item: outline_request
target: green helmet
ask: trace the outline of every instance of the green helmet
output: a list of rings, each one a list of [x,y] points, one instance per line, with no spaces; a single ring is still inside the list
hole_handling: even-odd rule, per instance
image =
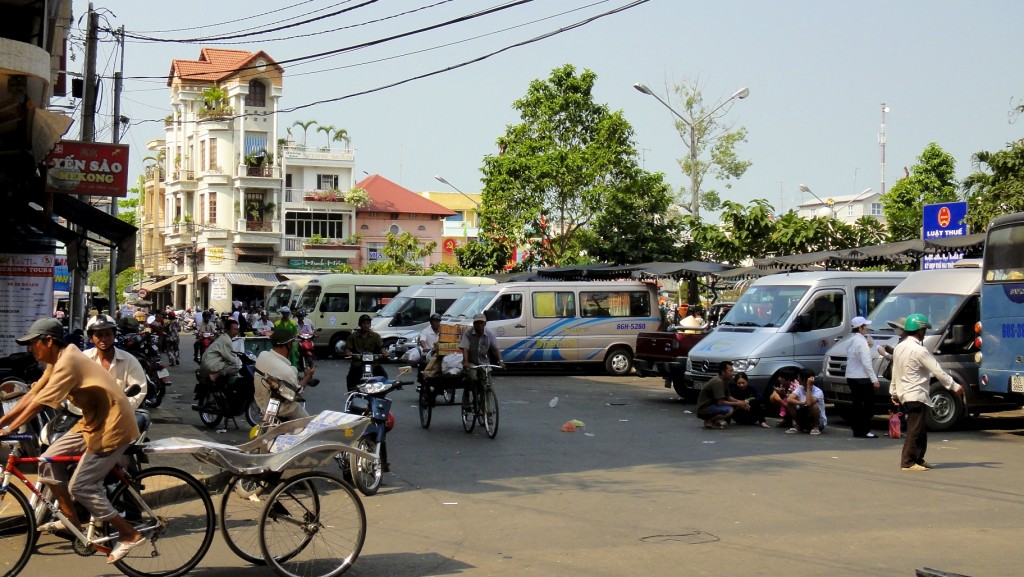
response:
[[[904,323],[904,330],[908,331],[915,332],[921,329],[926,329],[931,327],[926,316],[919,313],[908,315]]]

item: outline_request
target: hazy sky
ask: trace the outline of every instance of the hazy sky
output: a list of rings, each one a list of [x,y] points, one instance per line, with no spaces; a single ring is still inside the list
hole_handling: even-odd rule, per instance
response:
[[[735,104],[726,120],[748,128],[748,142],[739,146],[739,154],[754,165],[723,197],[742,202],[761,197],[786,210],[803,200],[797,186],[804,182],[821,197],[854,194],[870,186],[879,191],[881,103],[887,103],[886,181],[889,188],[932,140],[956,158],[958,177],[970,173],[970,155],[980,150],[995,150],[1022,136],[1024,118],[1014,125],[1008,111],[1024,99],[1023,73],[1012,63],[1024,50],[1024,36],[1019,31],[1024,5],[1018,1],[778,1],[686,2],[679,0],[653,0],[544,40],[508,50],[477,63],[387,89],[281,115],[280,133],[296,120],[312,120],[348,129],[356,155],[357,178],[376,172],[413,190],[445,190],[433,177],[438,173],[464,192],[479,191],[482,156],[496,151],[495,140],[520,119],[511,104],[525,94],[528,84],[567,63],[596,72],[595,100],[622,112],[634,128],[636,146],[647,170],[663,172],[676,188],[686,182],[675,161],[686,154],[668,110],[631,86],[640,80],[664,95],[666,84],[699,77],[708,101],[726,98],[740,87],[750,87],[750,97]],[[279,61],[374,41],[498,6],[497,0],[368,0],[286,2],[97,0],[111,26],[158,38],[181,39],[233,34],[248,28],[266,29],[365,4],[344,14],[229,44],[129,41],[126,51],[122,112],[134,122],[121,141],[130,144],[140,173],[147,140],[163,137],[163,119],[170,111],[166,78],[172,58],[197,59],[202,45],[264,51]],[[311,62],[285,64],[284,109],[355,94],[462,63],[631,3],[627,0],[536,0],[486,16]],[[115,70],[111,41],[100,50],[99,69],[108,76]],[[106,94],[97,127],[109,127],[110,99]],[[85,15],[87,2],[74,0],[75,19]],[[324,133],[310,133],[309,144],[324,145]],[[83,53],[79,47],[72,69],[81,68]],[[370,21],[418,9],[412,13],[374,23]],[[78,137],[77,122],[68,136]]]

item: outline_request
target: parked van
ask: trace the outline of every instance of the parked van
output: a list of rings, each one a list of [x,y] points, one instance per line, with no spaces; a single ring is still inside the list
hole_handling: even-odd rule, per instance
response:
[[[611,375],[625,375],[631,373],[637,336],[642,331],[656,330],[660,323],[655,285],[636,281],[516,282],[472,288],[450,308],[442,323],[459,326],[459,331],[471,327],[473,315],[483,313],[488,319],[488,325],[497,335],[505,363],[542,364],[574,364],[601,363]]]
[[[436,279],[443,278],[455,284],[475,285],[488,280],[481,277],[462,277],[439,274],[434,276],[394,275],[327,274],[308,281],[302,292],[297,306],[306,310],[308,318],[314,326],[314,346],[327,348],[331,354],[341,354],[349,334],[358,328],[358,318],[363,314],[373,315],[385,307],[395,296],[408,287],[422,285]]]
[[[733,361],[734,370],[747,372],[750,384],[767,395],[780,370],[809,368],[819,373],[827,350],[848,333],[851,319],[856,316],[867,316],[910,272],[867,272],[823,271],[775,274],[757,279],[740,298],[714,331],[690,350],[684,378],[688,389],[699,391],[708,380],[717,375],[720,361]]]
[[[294,311],[296,307],[302,291],[310,279],[308,278],[289,280],[280,283],[273,288],[264,308],[268,313],[269,319],[273,322],[277,322],[281,316],[277,309],[283,306],[287,306]]]
[[[1017,409],[1016,405],[1004,398],[980,392],[978,386],[978,366],[974,359],[976,351],[974,327],[979,319],[980,309],[979,300],[982,277],[979,259],[959,261],[954,269],[915,271],[895,288],[868,317],[871,322],[868,335],[872,341],[872,363],[881,385],[875,396],[875,414],[886,414],[892,407],[889,392],[889,379],[883,376],[890,362],[878,355],[877,346],[895,346],[899,340],[897,332],[889,323],[897,324],[897,320],[918,312],[926,315],[933,327],[926,332],[923,344],[933,354],[940,364],[966,391],[966,405],[960,397],[933,381],[930,394],[933,406],[926,419],[929,430],[946,431],[967,414]],[[849,334],[827,352],[821,386],[827,401],[833,403],[841,416],[851,408],[850,389],[846,382],[847,351],[850,338]]]
[[[479,278],[475,284],[464,284],[452,282],[451,278],[439,277],[431,280],[425,284],[409,287],[394,297],[372,320],[371,329],[379,334],[387,347],[411,332],[419,332],[428,325],[429,318],[433,313],[444,314],[452,304],[474,286],[494,285],[497,281],[487,278]]]

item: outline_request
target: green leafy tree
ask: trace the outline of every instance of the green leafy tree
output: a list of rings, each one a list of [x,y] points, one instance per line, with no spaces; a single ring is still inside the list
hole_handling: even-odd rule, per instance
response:
[[[376,261],[365,266],[362,270],[362,274],[426,274],[426,270],[420,263],[433,252],[437,245],[436,241],[422,244],[419,240],[408,232],[404,232],[399,235],[389,232],[386,238],[386,244],[380,249],[386,260]]]
[[[506,244],[494,242],[470,242],[455,248],[454,253],[459,267],[466,270],[471,270],[478,274],[492,274],[502,271],[511,258],[511,251]]]
[[[609,205],[605,200],[611,192],[625,185],[636,175],[636,152],[632,142],[632,129],[620,112],[611,112],[606,105],[594,103],[592,92],[597,75],[587,69],[579,74],[571,64],[552,70],[550,78],[531,82],[526,95],[513,103],[523,122],[508,127],[504,136],[498,139],[500,153],[484,157],[481,220],[484,237],[514,247],[529,245],[534,259],[539,264],[556,265],[579,258],[581,246],[578,238]]]
[[[350,145],[351,139],[349,134],[347,130],[343,128],[336,130],[331,138],[335,142],[339,142],[343,143],[347,147]]]
[[[118,200],[118,209],[117,218],[129,224],[138,226],[139,222],[140,190],[137,187],[128,190],[128,196],[122,200]]]
[[[923,205],[958,200],[957,190],[958,184],[955,178],[955,159],[939,147],[936,143],[932,142],[923,151],[911,169],[909,175],[900,180],[880,198],[889,231],[889,240],[893,242],[921,238],[921,231],[923,215]]]
[[[964,199],[968,201],[968,215],[967,219],[970,232],[983,232],[994,218],[1006,214],[1024,211],[1024,140],[1009,143],[1003,150],[995,152],[979,151],[972,156],[972,164],[975,171],[963,180]]]
[[[297,121],[293,122],[292,127],[296,127],[297,126],[303,128],[303,147],[307,147],[307,136],[309,128],[314,125],[317,124],[317,120],[309,120],[305,121]]]
[[[671,107],[679,111],[684,120],[676,120],[675,125],[688,152],[687,156],[678,160],[682,172],[690,179],[690,185],[680,203],[684,205],[692,216],[699,216],[700,210],[715,211],[722,207],[720,191],[714,188],[704,187],[709,175],[719,181],[724,189],[731,189],[732,181],[742,177],[753,162],[740,159],[735,149],[739,143],[746,142],[747,132],[743,126],[735,129],[731,126],[721,124],[720,120],[728,113],[727,104],[731,104],[735,98],[745,98],[747,91],[740,91],[725,101],[709,104],[705,103],[703,89],[698,79],[677,83],[671,90],[677,103]]]
[[[679,234],[682,224],[679,219],[668,217],[672,194],[661,173],[643,173],[619,187],[613,189],[606,195],[606,207],[592,223],[592,237],[588,239],[589,253],[598,261],[616,264],[625,264],[656,261],[676,261],[681,255]]]
[[[115,284],[116,291],[115,297],[118,301],[115,305],[123,303],[123,294],[130,286],[138,282],[139,270],[133,267],[124,270],[117,274]],[[98,289],[100,294],[104,295],[108,294],[110,273],[109,265],[91,273],[88,278],[88,283]]]
[[[330,150],[331,136],[335,129],[334,125],[317,125],[317,131],[325,133],[326,138],[327,142],[327,149]]]

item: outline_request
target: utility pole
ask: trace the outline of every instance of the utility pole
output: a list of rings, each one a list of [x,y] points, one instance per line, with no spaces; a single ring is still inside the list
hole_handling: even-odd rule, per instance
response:
[[[198,283],[198,257],[197,253],[198,237],[198,232],[195,227],[195,223],[188,223],[192,233],[192,248],[191,252],[192,266],[191,275],[192,273],[193,303],[193,314],[199,314],[200,291]]]
[[[90,1],[88,9],[88,16],[83,100],[82,105],[82,123],[80,140],[84,142],[95,142],[96,68],[99,18]],[[70,272],[72,284],[69,302],[69,331],[84,327],[85,315],[85,290],[88,278],[82,267],[87,271],[89,263],[85,231],[76,226],[79,237],[74,244],[76,266]],[[86,258],[82,261],[83,253]]]
[[[120,51],[120,69],[114,73],[113,117],[111,142],[118,145],[120,138],[120,114],[122,83],[122,77],[124,62],[124,29],[123,24],[116,35]],[[117,305],[117,273],[116,269],[117,255],[117,250],[115,246],[110,246],[109,259],[108,311],[111,316],[115,316],[115,309]],[[112,197],[109,207],[110,215],[116,217],[118,212],[117,197]],[[141,204],[136,210],[136,215],[141,209]]]

